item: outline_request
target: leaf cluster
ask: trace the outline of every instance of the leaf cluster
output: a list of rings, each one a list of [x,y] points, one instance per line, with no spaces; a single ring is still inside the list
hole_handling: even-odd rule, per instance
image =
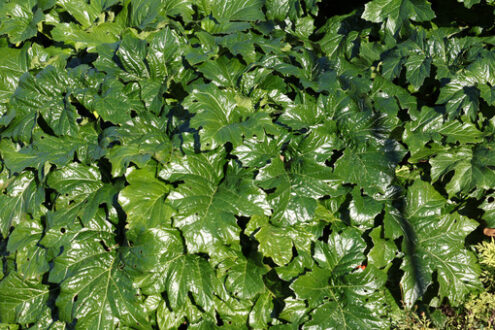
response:
[[[495,227],[495,61],[492,0],[460,0],[452,5],[456,15],[425,0],[373,0],[336,16],[319,0],[0,0],[0,326],[39,329],[187,328],[364,329],[390,327],[404,309],[456,307],[483,290],[480,264],[468,244],[479,240],[480,227]]]

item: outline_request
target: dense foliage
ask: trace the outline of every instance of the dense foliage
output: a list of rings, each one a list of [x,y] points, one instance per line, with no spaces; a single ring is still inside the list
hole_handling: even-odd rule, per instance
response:
[[[451,0],[446,7],[423,0],[378,0],[355,2],[300,0],[0,0],[0,327],[41,329],[184,328],[368,329],[401,326],[411,311],[424,323],[444,327],[449,311],[461,311],[466,301],[495,301],[472,245],[480,241],[482,228],[495,226],[495,49],[493,0]],[[476,321],[491,325],[490,310],[482,309],[486,319]]]

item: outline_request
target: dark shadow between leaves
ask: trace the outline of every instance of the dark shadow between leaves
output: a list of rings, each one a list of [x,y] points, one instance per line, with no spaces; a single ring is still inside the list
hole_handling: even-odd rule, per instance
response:
[[[405,204],[404,200],[396,201],[394,206],[398,209],[400,213],[399,222],[404,234],[404,243],[406,247],[405,251],[405,258],[408,258],[411,264],[413,280],[420,294],[419,293],[420,298],[425,293],[428,286],[428,282],[427,284],[422,277],[421,272],[421,264],[419,259],[416,254],[416,250],[417,240],[416,235],[410,223],[406,219],[404,215]]]
[[[116,211],[117,212],[118,222],[116,226],[115,235],[116,233],[115,239],[116,243],[120,246],[124,246],[127,245],[127,241],[125,233],[126,231],[125,227],[127,223],[126,218],[127,220],[127,216],[120,204],[118,202],[118,194],[113,195],[112,205]]]

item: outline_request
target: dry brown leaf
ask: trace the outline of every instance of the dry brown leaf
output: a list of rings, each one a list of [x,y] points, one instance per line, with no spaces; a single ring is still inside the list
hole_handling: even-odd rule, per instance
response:
[[[489,236],[495,236],[495,228],[484,228],[483,231],[484,235]]]

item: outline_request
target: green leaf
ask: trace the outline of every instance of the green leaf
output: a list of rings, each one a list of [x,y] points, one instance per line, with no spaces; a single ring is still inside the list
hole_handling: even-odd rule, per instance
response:
[[[134,108],[132,102],[126,94],[129,92],[125,90],[125,85],[117,81],[111,81],[107,84],[102,85],[101,95],[97,95],[93,101],[92,105],[92,109],[96,115],[101,117],[104,120],[123,125],[131,121],[131,112]],[[122,102],[125,102],[123,106]]]
[[[240,55],[248,65],[249,64],[256,61],[257,54],[255,50],[254,40],[257,36],[255,34],[251,34],[239,32],[233,33],[222,37],[217,37],[217,42],[222,46],[228,49],[232,55],[236,56]]]
[[[0,34],[7,34],[11,43],[17,44],[33,37],[36,35],[38,30],[37,25],[45,19],[45,17],[41,8],[37,8],[35,0],[28,0],[19,2],[15,1],[4,4],[2,8],[2,12],[0,18]]]
[[[481,85],[477,87],[480,89],[480,96],[490,105],[494,105],[495,103],[495,88],[488,85]]]
[[[144,60],[146,55],[146,40],[140,40],[129,33],[125,34],[117,50],[116,55],[120,60],[123,67],[128,74],[128,79],[137,80],[144,78],[149,78],[149,73],[148,68]]]
[[[132,2],[130,12],[130,25],[135,26],[143,30],[147,28],[153,28],[163,20],[167,16],[176,16],[181,15],[186,21],[191,19],[191,15],[195,12],[192,9],[192,1],[188,0],[137,0]]]
[[[470,8],[474,5],[478,4],[482,1],[480,0],[458,0],[458,2],[462,2],[466,8]]]
[[[280,156],[279,148],[284,143],[282,138],[280,142],[269,138],[265,136],[263,140],[257,139],[258,138],[245,139],[242,144],[236,147],[233,152],[239,159],[245,167],[256,167],[254,168],[262,167],[268,163],[272,159]]]
[[[270,129],[272,125],[271,120],[267,114],[262,112],[254,112],[252,108],[251,102],[243,102],[242,96],[238,95],[231,91],[224,91],[219,89],[212,84],[201,85],[188,96],[183,105],[187,109],[196,115],[191,120],[191,126],[195,128],[201,128],[200,133],[201,143],[210,148],[214,148],[227,142],[231,142],[234,146],[239,145],[242,141],[242,137],[262,136],[264,133],[264,129]]]
[[[123,325],[138,327],[147,325],[148,321],[139,293],[133,286],[132,278],[125,269],[122,269],[123,262],[113,245],[109,245],[110,241],[103,241],[92,235],[79,235],[71,242],[70,246],[66,246],[63,253],[55,259],[55,269],[60,274],[64,274],[60,283],[61,290],[56,302],[59,309],[60,319],[70,323],[77,318],[77,325],[82,328],[103,329],[116,326],[118,322]]]
[[[192,255],[184,255],[174,259],[170,263],[165,273],[165,286],[167,291],[167,295],[172,309],[179,309],[189,300],[188,293],[191,292],[194,298],[195,303],[202,307],[205,311],[211,314],[214,313],[216,296],[214,294],[223,295],[223,289],[221,283],[216,277],[214,271],[211,267],[208,262],[198,256]]]
[[[413,121],[406,123],[403,138],[414,156],[420,152],[424,152],[425,148],[424,147],[426,143],[433,139],[438,138],[438,130],[441,129],[443,122],[443,116],[433,108],[427,107],[423,107],[420,112],[416,111],[412,112]],[[456,126],[455,121],[451,121],[447,126]],[[449,132],[448,127],[446,132]]]
[[[401,73],[404,62],[403,57],[397,54],[393,53],[386,57],[383,62],[382,70],[382,74],[385,78],[389,79],[393,79],[397,77]],[[415,75],[422,72],[417,70],[421,68],[421,64],[416,67]],[[411,78],[412,71],[408,71]]]
[[[80,25],[84,28],[88,28],[95,21],[102,10],[101,3],[98,1],[92,1],[88,4],[85,0],[61,0],[56,3],[60,6],[72,16],[73,16]]]
[[[79,218],[86,224],[96,213],[100,204],[106,203],[111,206],[113,197],[116,194],[115,189],[112,185],[101,182],[101,174],[96,166],[88,166],[77,163],[71,163],[65,167],[51,172],[47,179],[48,186],[56,190],[58,194],[55,204],[55,211],[53,215],[53,221],[60,224],[65,223],[69,223]]]
[[[445,198],[431,185],[424,181],[419,180],[414,182],[410,189],[407,192],[407,206],[405,213],[407,217],[426,217],[434,215],[439,215],[445,205]]]
[[[48,286],[41,283],[40,279],[24,279],[13,271],[0,282],[0,315],[3,323],[20,323],[25,324],[34,323],[39,320],[48,308],[47,302],[49,297],[50,292]]]
[[[56,24],[51,32],[51,35],[55,41],[61,42],[65,44],[73,46],[77,50],[85,49],[89,52],[94,52],[98,46],[107,43],[113,43],[119,40],[118,36],[121,30],[118,26],[108,26],[106,27],[101,25],[93,28],[89,31],[84,30],[77,24],[71,22],[69,23],[62,23]]]
[[[150,162],[152,157],[161,162],[167,162],[171,153],[171,145],[167,136],[163,131],[166,123],[161,122],[153,118],[148,119],[143,117],[128,122],[119,127],[111,127],[105,130],[104,135],[108,138],[109,150],[106,156],[112,165],[112,176],[117,177],[123,175],[131,162],[141,168]]]
[[[456,142],[465,143],[477,143],[482,142],[482,137],[485,135],[480,131],[478,130],[474,124],[468,122],[464,123],[457,121],[451,120],[453,121],[447,121],[442,127],[437,130],[437,132],[447,137],[447,142],[450,143]]]
[[[214,61],[208,61],[203,63],[199,68],[200,72],[208,79],[212,81],[215,85],[219,86],[228,87],[235,89],[238,85],[238,81],[241,76],[242,71],[244,70],[244,67],[236,58],[230,59],[224,56],[223,56]]]
[[[234,0],[227,3],[219,0],[206,0],[201,2],[202,9],[206,15],[212,13],[213,17],[221,21],[223,20],[238,21],[247,21],[264,20],[264,16],[262,11],[263,1],[259,0]]]
[[[249,325],[254,328],[262,328],[267,326],[272,319],[272,314],[274,306],[271,294],[267,292],[259,297],[249,315]]]
[[[29,214],[36,217],[39,213],[40,204],[44,201],[44,188],[36,185],[36,181],[34,175],[30,172],[24,172],[19,175],[8,180],[5,189],[5,194],[0,194],[0,226],[1,234],[6,237],[11,227],[19,223],[24,219],[29,217]]]
[[[293,5],[293,1],[287,0],[267,0],[265,5],[267,10],[267,14],[266,14],[268,19],[273,20],[284,21],[288,16],[289,11],[291,8],[292,3]]]
[[[259,294],[263,293],[265,290],[265,286],[263,280],[263,275],[269,271],[265,267],[261,266],[255,261],[250,258],[246,258],[242,256],[237,256],[237,258],[229,258],[222,262],[218,267],[224,271],[229,272],[225,283],[226,287],[233,295],[235,297],[242,299],[252,299]]]
[[[295,32],[294,34],[298,37],[304,40],[309,38],[313,32],[315,28],[314,23],[314,19],[311,17],[307,16],[302,18],[297,19],[295,26]]]
[[[1,151],[1,155],[4,162],[8,169],[13,173],[19,173],[26,168],[31,167],[37,169],[45,162],[41,159],[32,150],[26,149],[20,151],[16,150],[16,145],[6,140],[0,141]]]
[[[168,16],[176,16],[180,15],[186,20],[190,19],[190,16],[194,13],[193,6],[194,3],[190,0],[168,0],[166,1],[162,1],[162,4],[164,4],[163,12]]]
[[[495,206],[493,193],[492,195],[486,196],[487,197],[484,201],[480,206],[480,207],[484,212],[482,216],[483,220],[485,220],[487,224],[487,227],[491,228],[495,228]]]
[[[274,212],[272,218],[275,222],[286,225],[293,225],[297,223],[310,221],[314,216],[317,204],[316,199],[331,193],[332,189],[339,181],[332,174],[330,169],[315,162],[309,159],[299,157],[285,161],[280,158],[273,159],[269,165],[261,168],[256,178],[257,184],[264,189],[275,189],[274,192],[268,195],[268,200]]]
[[[406,76],[408,81],[415,87],[418,88],[422,86],[425,79],[429,77],[430,75],[431,58],[422,54],[411,54],[408,58],[404,64],[407,68],[407,72]]]
[[[3,55],[0,59],[0,103],[7,103],[14,92],[17,86],[19,79],[24,73],[28,71],[28,55],[27,48],[20,49],[16,49],[5,47],[0,47],[1,51]]]
[[[373,247],[369,253],[368,258],[368,262],[374,266],[378,268],[385,268],[386,271],[392,266],[391,262],[395,257],[397,252],[397,248],[393,241],[385,239],[381,237],[381,228],[376,228],[371,231],[370,236],[373,242]]]
[[[165,302],[161,302],[159,307],[157,311],[157,322],[159,329],[168,329],[171,327],[178,327],[184,323],[186,319],[191,323],[195,323],[200,321],[204,314],[202,314],[195,305],[188,300],[187,299],[186,303],[179,307],[173,311],[171,311]]]
[[[165,290],[166,279],[163,275],[174,260],[181,257],[184,251],[184,245],[179,230],[163,227],[148,228],[141,230],[135,230],[130,232],[128,237],[133,243],[132,247],[128,249],[128,252],[125,257],[125,263],[131,268],[139,272],[139,275],[134,278],[135,283],[147,294],[159,294]]]
[[[129,184],[119,194],[118,200],[127,215],[127,220],[129,229],[152,228],[160,224],[164,225],[169,223],[172,210],[165,202],[169,189],[168,185],[156,178],[156,168],[153,166],[148,166],[141,169],[132,169],[127,172],[126,179]]]
[[[295,129],[314,128],[321,126],[327,126],[330,131],[335,130],[329,123],[325,123],[325,119],[334,114],[330,112],[334,110],[329,106],[324,107],[323,103],[330,102],[335,102],[337,106],[341,106],[340,102],[345,104],[345,103],[350,101],[349,99],[337,100],[337,97],[328,100],[321,98],[316,101],[318,102],[309,101],[305,103],[297,104],[291,106],[280,116],[279,121]]]
[[[17,149],[16,145],[10,143],[6,140],[1,141],[0,144],[2,150],[0,153],[8,169],[13,173],[18,173],[27,168],[33,168],[41,171],[46,163],[50,163],[62,167],[70,163],[76,152],[83,162],[94,157],[93,153],[97,147],[97,136],[93,130],[89,127],[81,127],[84,131],[76,137],[68,137],[57,138],[39,131],[33,132],[32,140],[32,144],[28,147]]]
[[[349,273],[357,267],[363,259],[363,253],[365,246],[360,236],[358,231],[349,229],[338,235],[336,234],[331,235],[327,244],[318,244],[315,246],[314,257],[320,266],[321,267],[332,271],[332,274],[336,276],[341,276],[347,273]]]
[[[155,78],[162,78],[172,74],[176,71],[180,70],[182,65],[180,56],[182,52],[182,49],[179,37],[174,31],[167,27],[155,34],[148,50],[147,59],[149,66],[151,76]]]
[[[150,25],[159,17],[161,1],[153,0],[138,0],[131,3],[130,16],[130,20],[131,26],[135,26],[143,29]]]
[[[65,135],[76,136],[78,132],[79,128],[76,121],[78,117],[76,109],[70,101],[70,96],[72,91],[75,87],[76,82],[66,71],[62,71],[50,66],[33,77],[29,73],[22,76],[17,89],[11,101],[12,106],[15,108],[17,120],[29,121],[26,124],[32,127],[26,127],[21,134],[14,135],[14,137],[23,136],[30,137],[34,122],[37,114],[41,115],[48,125],[57,136]]]
[[[467,80],[474,80],[478,82],[480,88],[485,87],[488,82],[491,86],[495,85],[495,78],[493,78],[495,71],[495,67],[494,63],[495,57],[493,53],[482,48],[477,56],[476,60],[468,66],[466,74],[467,76]]]
[[[429,21],[435,17],[435,13],[433,11],[429,2],[425,0],[373,0],[365,5],[365,9],[362,15],[362,18],[369,21],[377,23],[384,23],[387,30],[394,34],[397,32],[410,20],[417,22]]]
[[[385,326],[386,323],[377,316],[373,315],[369,308],[369,307],[376,308],[380,308],[380,301],[371,301],[372,306],[368,305],[368,308],[364,308],[360,305],[349,304],[344,310],[337,302],[332,302],[325,303],[314,310],[311,314],[311,321],[305,323],[305,328],[321,327],[328,328],[356,329],[364,327],[372,326],[377,328]]]
[[[345,182],[356,184],[368,195],[373,195],[377,193],[385,194],[388,188],[391,184],[394,178],[393,168],[394,164],[390,162],[388,158],[381,152],[377,151],[355,152],[347,149],[341,158],[336,162],[334,173]]]
[[[430,160],[432,180],[436,181],[451,171],[455,171],[454,175],[446,186],[446,190],[451,196],[459,192],[468,193],[474,188],[491,189],[495,178],[495,172],[489,167],[495,165],[495,160],[491,155],[492,145],[481,145],[473,149],[464,147],[441,152]]]
[[[467,115],[472,121],[479,110],[479,100],[480,92],[476,87],[472,86],[470,81],[464,80],[461,78],[456,78],[440,89],[440,94],[437,101],[437,104],[445,104],[446,110],[450,119],[458,117],[463,113]]]
[[[259,248],[260,252],[267,257],[271,257],[276,264],[280,265],[284,265],[290,262],[292,258],[292,245],[293,247],[292,239],[286,235],[286,231],[282,228],[277,227],[268,225],[262,227],[255,235],[256,239],[260,242]]]
[[[379,314],[386,312],[380,310],[379,306],[384,304],[383,298],[379,288],[384,284],[385,276],[380,274],[374,267],[369,266],[363,271],[354,269],[364,260],[363,252],[365,248],[364,242],[356,231],[349,229],[340,234],[332,234],[328,244],[321,244],[320,250],[314,253],[320,267],[314,268],[309,272],[295,280],[291,286],[298,298],[308,299],[310,306],[318,306],[327,299],[330,300],[317,308],[312,316],[312,320],[306,323],[307,327],[323,323],[329,327],[339,324],[347,329],[352,329],[372,325],[376,327],[382,327],[386,324]],[[326,311],[326,318],[323,318],[322,309]]]
[[[408,255],[401,267],[405,273],[401,282],[404,293],[404,301],[409,307],[423,294],[425,290],[432,282],[431,273],[436,271],[438,275],[439,291],[440,298],[447,297],[453,306],[461,303],[469,292],[475,292],[482,287],[479,279],[480,269],[476,262],[475,256],[471,252],[464,248],[464,240],[477,226],[476,222],[456,213],[448,213],[443,209],[446,200],[426,182],[416,181],[408,191],[406,211],[407,219],[413,236],[409,235],[403,244],[403,249],[408,249]],[[409,249],[406,244],[411,244]]]
[[[11,253],[15,253],[17,268],[17,273],[25,278],[41,278],[45,272],[49,271],[50,267],[47,260],[46,251],[39,243],[44,233],[44,229],[39,219],[25,219],[15,227],[14,231],[10,234],[7,249]]]
[[[160,173],[160,177],[172,182],[184,181],[174,191],[170,193],[167,199],[177,211],[173,219],[174,226],[181,228],[189,252],[219,253],[218,249],[223,244],[227,245],[238,246],[240,229],[236,222],[235,215],[243,216],[269,213],[264,194],[250,179],[250,174],[234,165],[228,165],[225,177],[222,169],[226,163],[222,152],[205,154],[190,155],[172,162]]]
[[[352,224],[362,228],[372,228],[374,224],[374,220],[377,215],[382,211],[383,205],[368,196],[362,196],[360,190],[355,187],[352,193],[353,199],[349,206],[349,213],[351,220]]]
[[[282,311],[279,316],[280,319],[288,321],[292,323],[299,324],[310,318],[307,315],[309,310],[304,300],[298,299],[291,297],[284,299],[285,307]]]

